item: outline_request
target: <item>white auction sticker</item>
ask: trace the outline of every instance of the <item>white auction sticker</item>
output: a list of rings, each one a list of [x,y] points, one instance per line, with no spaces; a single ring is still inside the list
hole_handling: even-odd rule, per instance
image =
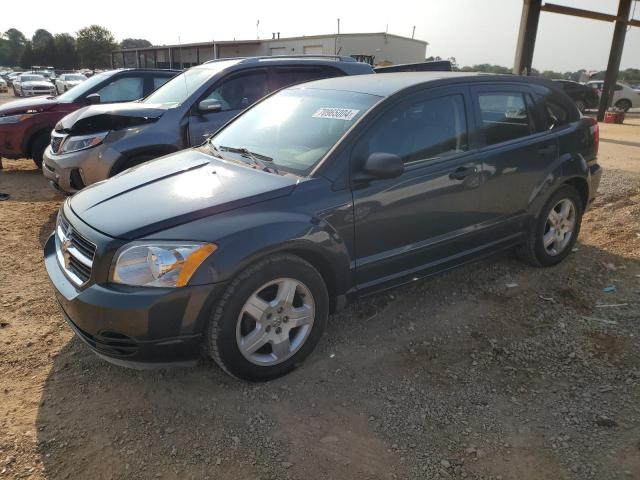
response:
[[[352,120],[359,112],[358,109],[325,107],[317,110],[311,117],[317,118],[321,118],[338,119],[348,121]]]

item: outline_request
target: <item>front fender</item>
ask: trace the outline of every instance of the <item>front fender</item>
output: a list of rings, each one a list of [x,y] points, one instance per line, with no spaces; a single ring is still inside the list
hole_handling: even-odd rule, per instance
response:
[[[236,275],[261,258],[278,252],[288,252],[299,255],[314,265],[325,278],[333,295],[341,295],[347,292],[352,286],[351,258],[348,243],[326,219],[320,216],[311,216],[303,213],[280,210],[264,210],[264,203],[201,219],[155,234],[147,239],[189,239],[214,242],[219,248],[200,266],[189,283],[196,285],[224,282],[233,279]],[[350,204],[345,206],[345,210],[352,208]]]

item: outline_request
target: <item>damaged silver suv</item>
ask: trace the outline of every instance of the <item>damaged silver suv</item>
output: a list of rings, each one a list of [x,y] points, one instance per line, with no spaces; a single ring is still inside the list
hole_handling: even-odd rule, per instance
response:
[[[142,101],[107,105],[95,105],[75,111],[58,122],[51,136],[51,144],[45,151],[43,172],[56,188],[72,194],[90,184],[106,179],[143,162],[193,146],[197,146],[247,107],[270,93],[290,85],[330,77],[373,73],[372,67],[348,57],[290,57],[280,56],[222,60],[212,61],[190,69],[172,79]]]

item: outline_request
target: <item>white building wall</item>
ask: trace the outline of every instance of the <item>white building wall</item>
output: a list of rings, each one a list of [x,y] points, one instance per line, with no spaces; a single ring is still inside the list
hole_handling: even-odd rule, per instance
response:
[[[292,55],[315,54],[333,55],[337,54],[345,56],[358,55],[364,55],[373,56],[376,65],[381,64],[385,65],[420,62],[426,59],[426,43],[386,34],[354,34],[335,36],[314,37],[291,39],[265,40],[266,50],[265,55]]]
[[[257,43],[231,43],[221,42],[216,45],[218,58],[281,55],[333,55],[337,54],[342,56],[363,55],[374,57],[374,65],[387,65],[420,62],[425,60],[427,43],[425,42],[383,33],[364,33],[362,34],[350,34],[302,37],[286,39],[270,39],[262,40]],[[186,47],[172,46],[175,67],[182,63],[186,65],[194,65],[216,58],[213,44],[199,47],[199,58],[196,52],[196,47],[190,46]],[[169,46],[157,47],[157,62],[167,67],[169,60],[168,51]],[[127,66],[135,66],[135,54],[127,52]],[[151,53],[148,58],[153,58]]]

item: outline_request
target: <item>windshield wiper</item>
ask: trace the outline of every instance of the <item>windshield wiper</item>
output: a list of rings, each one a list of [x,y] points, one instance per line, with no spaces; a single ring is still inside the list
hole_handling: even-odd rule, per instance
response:
[[[259,167],[264,171],[271,171],[276,174],[279,173],[278,170],[273,162],[273,158],[257,153],[251,151],[244,147],[235,147],[221,146],[217,148],[212,144],[213,147],[217,150],[227,151],[233,153],[237,153],[251,160],[253,164]],[[266,165],[268,164],[264,162],[268,162],[272,165]]]

